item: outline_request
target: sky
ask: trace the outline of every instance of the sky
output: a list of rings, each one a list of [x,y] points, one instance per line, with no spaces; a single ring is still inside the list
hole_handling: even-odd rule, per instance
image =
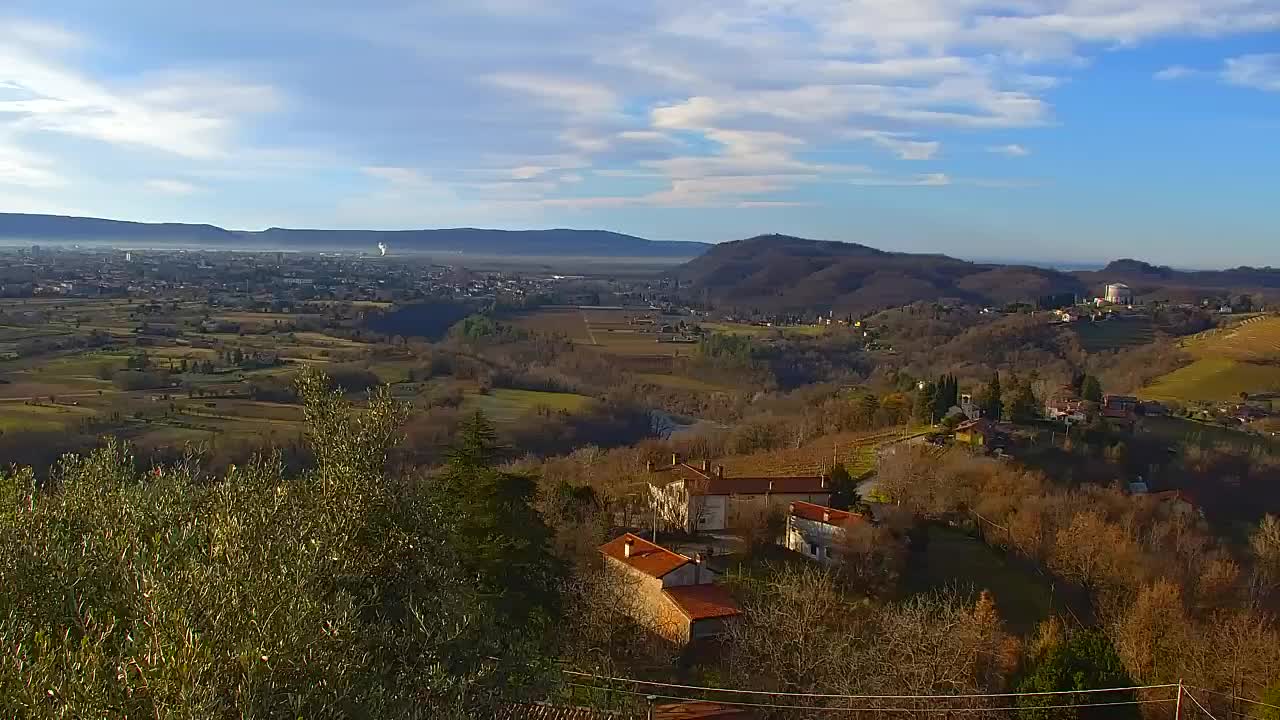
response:
[[[295,227],[396,229],[433,227],[602,228],[655,239],[718,242],[771,232],[975,258],[1086,262],[1129,256],[1187,268],[1280,264],[1280,0],[437,0],[219,0],[5,0],[0,3],[0,211],[71,214],[144,221],[205,222],[236,229]]]

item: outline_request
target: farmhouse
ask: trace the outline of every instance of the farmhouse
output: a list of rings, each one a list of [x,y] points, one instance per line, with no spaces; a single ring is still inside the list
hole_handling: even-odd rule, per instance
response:
[[[726,530],[744,527],[774,509],[782,511],[793,502],[807,502],[825,505],[829,502],[831,491],[826,477],[821,475],[803,476],[759,477],[747,476],[725,477],[723,465],[714,467],[706,460],[696,465],[682,462],[678,455],[673,455],[671,466],[659,468],[649,467],[650,477],[649,487],[652,506],[656,516],[666,527],[690,532]]]
[[[1088,413],[1084,401],[1078,399],[1064,398],[1055,398],[1045,403],[1045,416],[1050,419],[1067,422],[1082,423],[1088,420]]]
[[[656,634],[676,644],[686,644],[694,640],[716,637],[724,633],[726,624],[742,613],[725,588],[714,584],[717,574],[708,567],[702,557],[690,558],[657,545],[628,532],[598,548],[615,583],[625,588],[620,595],[629,601],[618,609]]]
[[[856,523],[865,523],[869,520],[862,515],[805,502],[792,502],[789,507],[786,530],[782,543],[786,548],[805,555],[822,563],[838,563],[840,549],[843,544],[847,528]]]
[[[990,447],[996,439],[996,428],[993,422],[985,418],[966,421],[956,427],[955,436],[955,442],[975,447]]]

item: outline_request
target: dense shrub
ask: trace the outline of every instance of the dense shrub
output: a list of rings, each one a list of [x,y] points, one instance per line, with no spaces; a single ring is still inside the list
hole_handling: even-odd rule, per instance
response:
[[[534,683],[548,649],[558,578],[543,523],[531,506],[532,481],[492,469],[492,433],[480,417],[472,420],[441,476],[408,481],[384,473],[387,450],[395,440],[405,411],[384,391],[374,392],[367,411],[355,413],[322,375],[308,369],[300,381],[316,465],[301,475],[289,477],[275,457],[258,458],[215,479],[202,475],[195,460],[140,472],[128,447],[115,440],[88,454],[66,456],[43,487],[28,470],[0,476],[0,717],[487,717],[485,706]]]

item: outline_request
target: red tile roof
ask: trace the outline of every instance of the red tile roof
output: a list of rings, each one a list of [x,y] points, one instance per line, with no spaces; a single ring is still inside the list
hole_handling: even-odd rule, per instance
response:
[[[1184,502],[1194,507],[1198,505],[1194,500],[1187,492],[1180,490],[1168,490],[1149,494],[1145,496],[1153,500],[1162,501],[1175,500]]]
[[[722,467],[708,464],[708,469],[703,470],[700,463],[681,462],[674,465],[653,468],[650,472],[655,475],[662,474],[671,478],[668,482],[685,481],[693,494],[705,495],[762,494],[768,493],[811,494],[830,492],[821,475],[764,477],[754,476],[725,476]]]
[[[627,533],[599,547],[601,553],[652,577],[660,578],[693,561],[687,557],[671,551],[630,533]],[[625,546],[628,540],[633,542],[630,557],[627,557]]]
[[[822,476],[793,476],[791,477],[715,477],[705,481],[705,488],[698,494],[713,495],[726,495],[741,494],[752,495],[769,493],[780,494],[818,494],[831,492]]]
[[[733,707],[710,702],[691,701],[655,706],[653,716],[654,720],[701,720],[705,719],[726,720],[749,720],[754,717],[747,708]]]
[[[792,503],[790,508],[792,516],[816,522],[820,522],[832,525],[843,526],[851,520],[858,521],[865,521],[865,517],[860,514],[839,510],[811,503],[798,501]]]
[[[579,707],[559,706],[540,703],[520,703],[501,706],[495,710],[494,720],[619,720],[625,717],[633,717],[620,715],[616,713]]]
[[[741,615],[741,610],[726,589],[718,585],[710,584],[669,587],[663,591],[690,620],[701,620]]]
[[[967,432],[971,431],[975,432],[988,433],[994,431],[994,425],[988,418],[979,418],[967,421],[962,423],[955,428],[956,432]]]

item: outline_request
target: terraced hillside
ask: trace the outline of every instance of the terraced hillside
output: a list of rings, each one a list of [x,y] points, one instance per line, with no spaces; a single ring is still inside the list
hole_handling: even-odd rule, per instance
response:
[[[782,449],[728,457],[722,460],[727,475],[781,476],[790,475],[813,475],[831,471],[833,458],[844,465],[851,475],[858,477],[875,470],[876,452],[879,447],[914,436],[926,431],[927,427],[899,427],[890,430],[871,432],[852,432],[820,437],[799,448]]]
[[[1241,392],[1256,394],[1280,392],[1280,315],[1250,317],[1235,326],[1207,331],[1188,338],[1181,343],[1183,349],[1195,359],[1191,364],[1159,378],[1140,393],[1144,398],[1190,402],[1228,401],[1238,397]]]

